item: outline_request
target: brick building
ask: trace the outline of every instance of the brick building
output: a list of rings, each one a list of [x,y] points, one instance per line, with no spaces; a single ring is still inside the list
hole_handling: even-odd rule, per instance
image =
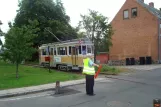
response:
[[[154,3],[152,2],[148,4],[144,3],[144,0],[126,0],[125,2],[119,11],[114,18],[111,23],[113,27],[114,31],[114,36],[113,34],[112,41],[113,45],[110,50],[110,62],[114,65],[122,65],[147,64],[151,64],[151,62],[153,62],[157,63],[161,58],[161,51],[159,53],[159,50],[161,50],[161,44],[159,47],[159,43],[160,45],[161,43],[159,40],[161,33],[161,11],[160,11],[154,7]]]

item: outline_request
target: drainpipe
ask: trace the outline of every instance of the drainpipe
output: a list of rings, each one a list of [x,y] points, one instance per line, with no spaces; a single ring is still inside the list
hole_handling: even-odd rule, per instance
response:
[[[160,60],[160,35],[161,35],[160,31],[161,27],[160,29],[160,24],[161,20],[160,22],[161,19],[159,17],[158,19],[158,37],[159,35],[158,40],[158,59],[159,65],[161,63]]]

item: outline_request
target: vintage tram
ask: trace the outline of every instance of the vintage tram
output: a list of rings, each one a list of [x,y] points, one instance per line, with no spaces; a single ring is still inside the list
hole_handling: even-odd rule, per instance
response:
[[[92,42],[88,39],[86,38],[82,38],[80,39],[76,39],[65,41],[52,43],[46,44],[41,45],[39,48],[39,64],[42,66],[47,66],[54,67],[60,70],[64,70],[68,71],[75,70],[82,70],[83,64],[83,58],[86,57],[87,54],[91,54],[94,55],[94,46]]]

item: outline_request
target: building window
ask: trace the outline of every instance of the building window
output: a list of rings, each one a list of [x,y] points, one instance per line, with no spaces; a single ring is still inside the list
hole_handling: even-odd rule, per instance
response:
[[[132,17],[137,17],[137,8],[132,8],[131,10],[132,14],[131,12]]]
[[[126,19],[130,18],[129,17],[129,11],[128,10],[124,10],[123,14],[123,18]]]

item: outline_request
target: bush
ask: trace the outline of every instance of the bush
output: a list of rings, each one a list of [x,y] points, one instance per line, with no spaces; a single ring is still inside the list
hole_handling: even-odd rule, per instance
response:
[[[106,65],[102,65],[101,73],[113,75],[116,75],[121,71],[117,68]],[[95,68],[97,72],[98,69],[99,68]]]

